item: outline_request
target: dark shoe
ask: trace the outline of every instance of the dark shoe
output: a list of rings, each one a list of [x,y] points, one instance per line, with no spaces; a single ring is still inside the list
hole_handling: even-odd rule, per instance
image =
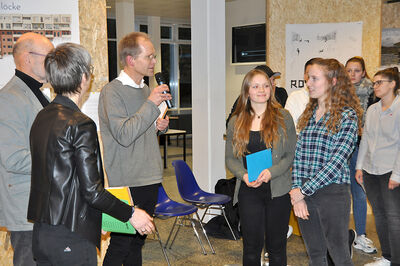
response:
[[[356,230],[350,229],[349,230],[349,239],[348,241],[349,247],[351,258],[353,257],[353,245],[355,240],[357,236],[356,232],[354,231]]]

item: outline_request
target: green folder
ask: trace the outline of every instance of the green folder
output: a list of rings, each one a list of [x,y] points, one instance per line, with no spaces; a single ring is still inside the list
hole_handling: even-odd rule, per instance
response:
[[[129,221],[125,222],[123,222],[103,212],[102,217],[102,228],[104,231],[130,234],[134,234],[137,232],[136,231]],[[128,204],[128,201],[124,200],[120,200],[127,204]]]

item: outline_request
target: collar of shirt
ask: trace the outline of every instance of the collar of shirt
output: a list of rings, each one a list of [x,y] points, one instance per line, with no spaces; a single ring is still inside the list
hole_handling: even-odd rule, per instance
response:
[[[44,96],[40,89],[43,85],[44,84],[40,82],[23,72],[17,69],[15,69],[15,76],[16,76],[22,80],[30,89],[32,91],[43,107],[44,107],[49,104],[49,103],[48,99]]]
[[[80,111],[79,107],[69,98],[65,96],[61,95],[57,95],[53,101],[53,103],[57,103],[67,107],[71,109],[76,111]]]
[[[383,114],[392,113],[399,107],[400,101],[400,99],[398,94],[393,101],[389,108],[388,108],[384,111],[382,111],[382,101],[380,100],[377,105],[378,108],[377,108],[379,112]]]
[[[145,84],[143,79],[142,79],[140,84],[136,84],[131,78],[129,75],[124,72],[124,70],[121,70],[120,74],[116,79],[120,81],[123,85],[125,85],[137,88],[143,88]]]

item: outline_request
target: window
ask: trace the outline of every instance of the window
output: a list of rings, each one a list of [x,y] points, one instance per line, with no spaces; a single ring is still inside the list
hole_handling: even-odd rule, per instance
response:
[[[172,28],[169,26],[161,26],[160,34],[160,38],[163,39],[172,39]]]
[[[174,108],[179,109],[186,109],[192,107],[191,98],[191,53],[190,28],[191,27],[173,24],[171,25],[165,25],[161,26],[161,68],[163,73],[169,80],[169,85],[173,99]]]
[[[139,29],[139,31],[144,33],[148,33],[148,26],[144,24],[140,24]]]

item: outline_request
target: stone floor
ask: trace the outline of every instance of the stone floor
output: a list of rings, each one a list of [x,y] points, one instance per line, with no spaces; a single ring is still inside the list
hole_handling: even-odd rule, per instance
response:
[[[205,246],[208,255],[203,255],[191,228],[182,228],[174,244],[171,249],[167,249],[168,256],[172,265],[241,265],[242,251],[242,240],[235,241],[231,240],[223,240],[210,237],[210,240],[217,254],[211,254],[209,246]],[[178,192],[175,177],[171,163],[173,160],[182,159],[181,153],[182,153],[181,147],[176,147],[176,141],[172,140],[168,148],[168,168],[164,170],[164,180],[163,184],[170,197],[174,200],[182,202]],[[308,260],[304,244],[301,237],[293,235],[288,240],[287,254],[288,258],[288,265],[295,266],[308,265]],[[159,245],[158,241],[154,240],[154,236],[150,236],[147,241],[143,250],[143,265],[166,265],[166,263]],[[173,223],[173,219],[162,220],[157,219],[155,221],[160,233],[162,241],[165,242]],[[370,255],[355,251],[353,257],[354,266],[363,265],[373,259],[378,254]],[[372,215],[368,215],[367,222],[367,231],[368,237],[372,239],[378,247],[379,244],[375,230],[374,220]],[[192,159],[191,154],[191,142],[188,138],[187,163],[191,166]],[[354,228],[353,220],[349,227]],[[203,237],[203,244],[207,242]]]

